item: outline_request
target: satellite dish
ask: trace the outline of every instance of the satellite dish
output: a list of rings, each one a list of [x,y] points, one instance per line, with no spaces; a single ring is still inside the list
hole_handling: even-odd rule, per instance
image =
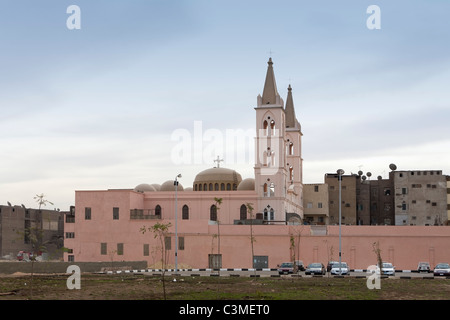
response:
[[[397,167],[396,165],[392,163],[392,164],[389,165],[389,168],[393,171],[394,171],[398,168]]]
[[[12,205],[8,200],[7,204],[10,206],[12,206]]]

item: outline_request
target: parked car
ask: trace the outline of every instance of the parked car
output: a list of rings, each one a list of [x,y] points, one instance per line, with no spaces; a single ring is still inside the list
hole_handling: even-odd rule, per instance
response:
[[[447,263],[441,263],[437,264],[433,272],[435,276],[439,276],[450,275],[450,265]]]
[[[326,273],[326,269],[322,263],[313,263],[309,264],[305,271],[305,274],[309,275],[312,274],[325,275]]]
[[[338,263],[338,261],[329,261],[327,265],[327,272],[330,272],[332,268],[333,264]]]
[[[333,264],[331,270],[331,274],[338,275],[347,275],[349,274],[349,270],[348,266],[346,262],[342,262],[340,263],[338,262]]]
[[[383,262],[382,264],[381,273],[384,275],[395,275],[395,268],[392,264],[392,263],[387,262]]]
[[[418,267],[418,272],[431,272],[430,264],[427,262],[419,262]]]
[[[282,274],[286,274],[293,273],[294,269],[294,264],[291,262],[285,262],[281,264],[278,269],[278,273],[281,275]]]

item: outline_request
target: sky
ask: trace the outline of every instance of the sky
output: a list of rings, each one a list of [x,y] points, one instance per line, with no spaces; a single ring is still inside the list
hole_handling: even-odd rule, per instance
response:
[[[46,208],[66,210],[75,203],[75,190],[131,189],[142,183],[163,183],[181,173],[180,185],[191,187],[196,174],[215,165],[214,159],[218,156],[224,160],[220,165],[237,171],[245,178],[253,177],[256,98],[262,93],[269,56],[273,59],[278,92],[286,100],[288,84],[292,86],[296,116],[302,127],[303,183],[323,183],[324,175],[342,168],[348,174],[360,171],[387,178],[391,162],[400,170],[442,170],[444,174],[450,175],[450,2],[446,0],[411,1],[357,0],[288,1],[243,0],[70,0],[0,0],[0,205],[12,204],[38,207],[33,196],[44,193],[46,199],[54,203]],[[379,14],[367,9],[372,5],[379,6]],[[368,28],[368,21],[379,25],[379,29]],[[75,4],[80,12],[67,10]]]

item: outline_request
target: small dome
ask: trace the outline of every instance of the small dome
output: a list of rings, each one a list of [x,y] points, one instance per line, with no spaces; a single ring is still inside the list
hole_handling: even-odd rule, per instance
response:
[[[160,191],[161,187],[161,185],[159,184],[151,184],[151,186],[155,188],[156,191]]]
[[[147,192],[156,191],[156,190],[152,185],[143,183],[145,184],[140,184],[134,188],[134,191],[139,192]]]
[[[161,185],[160,191],[175,191],[175,189],[174,180],[169,180],[165,182]],[[184,190],[183,186],[179,183],[178,184],[177,191],[182,191]]]
[[[255,190],[255,179],[253,178],[247,178],[243,180],[242,181],[238,186],[237,190],[241,191],[246,190]]]

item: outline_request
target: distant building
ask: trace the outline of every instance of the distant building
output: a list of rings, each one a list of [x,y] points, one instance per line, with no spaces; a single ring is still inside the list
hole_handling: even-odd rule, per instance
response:
[[[26,208],[23,206],[3,206],[0,206],[0,257],[8,256],[14,259],[19,251],[32,252],[35,254],[42,252],[50,259],[62,259],[63,254],[61,249],[64,243],[64,212],[60,212],[55,210],[36,209]]]
[[[328,186],[325,182],[324,184],[303,184],[304,208],[304,219],[305,223],[316,225],[314,224],[322,225],[329,224],[329,205]]]
[[[360,177],[354,173],[350,175],[343,175],[341,183],[341,223],[347,225],[357,225],[357,186],[359,185]],[[329,224],[339,224],[339,188],[338,173],[327,173],[325,176],[325,183],[329,188]]]
[[[447,207],[447,177],[443,175],[441,170],[429,170],[421,171],[416,170],[412,171],[395,171],[390,173],[390,178],[393,179],[395,191],[395,225],[442,225],[448,220]]]

